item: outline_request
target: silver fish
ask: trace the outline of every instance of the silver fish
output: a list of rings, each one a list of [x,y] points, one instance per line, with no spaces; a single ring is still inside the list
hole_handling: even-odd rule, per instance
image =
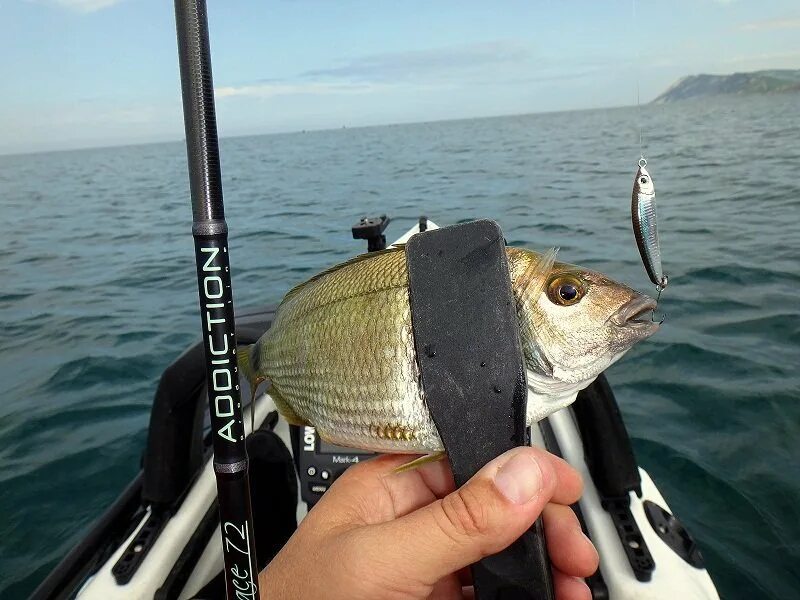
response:
[[[656,213],[656,199],[655,188],[651,177],[646,168],[646,161],[641,159],[633,187],[631,211],[632,223],[637,244],[644,266],[651,281],[661,290],[666,287],[668,280],[662,268]]]

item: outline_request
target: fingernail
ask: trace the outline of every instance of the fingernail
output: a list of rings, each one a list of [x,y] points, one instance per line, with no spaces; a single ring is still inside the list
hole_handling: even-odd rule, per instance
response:
[[[497,488],[507,499],[516,504],[525,504],[535,497],[541,489],[542,483],[542,471],[535,459],[526,451],[517,450],[495,473],[494,481]]]

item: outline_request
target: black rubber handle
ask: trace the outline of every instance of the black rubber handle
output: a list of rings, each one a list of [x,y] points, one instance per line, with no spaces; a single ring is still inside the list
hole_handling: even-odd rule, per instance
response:
[[[535,522],[534,526],[503,552],[485,559],[472,566],[472,572],[476,599],[481,600],[489,599],[498,600],[542,600],[555,598],[549,561],[546,549],[543,528],[541,518]]]
[[[426,401],[448,454],[456,484],[461,486],[492,459],[510,449],[527,443],[525,415],[527,391],[524,363],[503,235],[498,225],[491,221],[477,221],[431,231],[411,237],[406,247],[414,340]],[[472,566],[476,597],[480,600],[549,600],[553,598],[552,578],[541,523],[537,524],[507,549]]]

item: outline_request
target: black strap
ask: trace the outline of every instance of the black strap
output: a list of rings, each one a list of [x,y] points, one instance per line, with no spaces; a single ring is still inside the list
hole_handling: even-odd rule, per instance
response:
[[[414,339],[427,403],[450,460],[456,484],[462,485],[490,460],[510,449],[527,443],[525,416],[527,390],[517,317],[502,232],[495,222],[482,220],[431,231],[411,238],[406,248]],[[507,549],[472,566],[476,597],[482,600],[542,600],[554,598],[552,580],[541,524],[538,520],[535,525]]]

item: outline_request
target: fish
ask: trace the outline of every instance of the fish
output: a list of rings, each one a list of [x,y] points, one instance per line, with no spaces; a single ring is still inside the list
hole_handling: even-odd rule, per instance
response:
[[[415,349],[410,308],[405,248],[396,247],[359,256],[322,272],[289,291],[277,309],[273,324],[254,345],[237,350],[239,372],[248,379],[254,395],[258,385],[269,379],[269,393],[280,413],[291,424],[314,426],[320,438],[332,444],[383,453],[438,454],[444,448],[425,401]],[[543,253],[512,247],[506,249],[529,384],[527,416],[528,425],[572,402],[578,393],[633,346],[658,331],[658,324],[641,317],[656,307],[652,299],[595,271],[557,261],[555,248]]]
[[[631,212],[632,224],[639,252],[649,278],[658,288],[659,292],[667,286],[668,280],[662,269],[660,246],[657,226],[656,207],[656,197],[654,183],[646,167],[646,161],[641,158],[634,182],[632,197]]]

